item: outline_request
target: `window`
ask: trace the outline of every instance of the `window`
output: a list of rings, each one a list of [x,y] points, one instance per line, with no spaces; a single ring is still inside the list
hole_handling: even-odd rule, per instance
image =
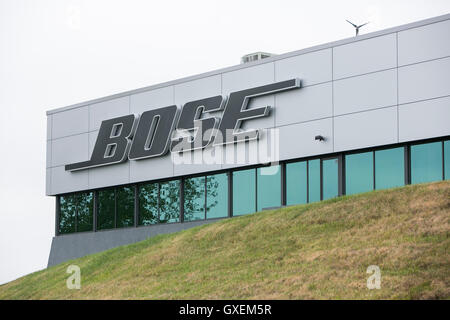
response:
[[[257,168],[257,212],[265,208],[276,207],[281,206],[281,169],[279,165],[275,166]]]
[[[345,158],[346,192],[347,195],[370,191],[374,189],[373,181],[374,177],[373,172],[373,152],[365,152],[356,154],[346,155]]]
[[[60,204],[59,227],[59,233],[61,234],[72,233],[76,231],[76,200],[75,195],[70,195],[66,196],[60,196]]]
[[[430,143],[415,145],[411,146],[411,183],[421,183],[442,180],[442,142],[434,142]]]
[[[180,180],[173,180],[166,182],[160,184],[160,193],[159,204],[160,218],[160,222],[163,223],[180,222]]]
[[[240,215],[252,213],[256,211],[256,173],[255,169],[251,169],[247,170],[233,171],[233,215]]]
[[[105,189],[107,190],[102,190],[98,192],[98,207],[97,228],[98,230],[111,229],[115,227],[115,189]]]
[[[77,211],[77,232],[93,231],[93,202],[94,204],[93,197],[93,192],[88,192],[86,193],[82,193],[77,195],[78,200]]]
[[[333,158],[331,159],[326,159],[322,161],[322,166],[323,174],[322,172],[323,182],[323,200],[324,200],[336,197],[339,195],[339,183],[338,162],[339,162],[338,158]]]
[[[397,187],[405,185],[404,150],[404,146],[399,148],[395,148],[383,150],[375,151],[375,189],[383,189]]]
[[[320,159],[314,159],[316,160],[312,160],[308,161],[308,186],[309,198],[309,202],[313,202],[320,201]]]
[[[189,221],[205,219],[205,187],[206,189],[205,181],[205,177],[198,177],[194,178],[184,179],[184,220]]]
[[[64,234],[76,232],[91,231],[93,230],[93,195],[92,191],[87,193],[82,193],[60,196],[59,230],[59,234]]]
[[[207,210],[206,214],[207,218],[211,218],[228,217],[228,178],[226,173],[207,176]]]
[[[158,203],[158,183],[148,183],[150,184],[141,185],[139,188],[139,225],[150,225],[155,224],[159,222]]]
[[[289,163],[286,166],[286,205],[302,204],[307,202],[307,164],[306,160],[301,162]]]
[[[445,179],[450,179],[450,140],[448,140],[444,142],[444,152],[445,168]]]
[[[116,227],[118,228],[129,227],[134,226],[134,186],[130,187],[124,187],[116,189],[116,195],[117,201],[116,199],[117,211],[117,220]]]

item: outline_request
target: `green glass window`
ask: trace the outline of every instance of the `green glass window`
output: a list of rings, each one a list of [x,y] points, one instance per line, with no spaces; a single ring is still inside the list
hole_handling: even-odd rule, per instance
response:
[[[105,189],[107,190],[102,190],[98,192],[98,206],[97,229],[99,230],[106,229],[110,229],[115,227],[115,189]]]
[[[93,192],[88,192],[86,193],[80,193],[63,196],[60,197],[60,205],[59,228],[59,233],[64,234],[76,232],[93,231]]]
[[[320,201],[320,159],[314,159],[316,160],[312,160],[308,161],[308,182],[309,202],[313,202]]]
[[[233,214],[234,216],[252,213],[256,212],[256,169],[250,169],[248,170],[233,171]]]
[[[366,152],[362,153],[347,155],[345,156],[345,160],[346,190],[346,194],[348,195],[370,191],[374,189],[373,182],[374,177],[373,174],[373,152]]]
[[[205,177],[195,177],[195,178],[184,179],[184,221],[189,221],[205,219]]]
[[[404,148],[402,147],[390,149],[375,151],[375,185],[376,189],[383,189],[396,187],[403,186],[405,183],[404,153]]]
[[[213,175],[207,177],[207,213],[206,211],[207,218],[215,218],[224,217],[228,216],[228,178],[226,173]]]
[[[134,192],[134,187],[123,187],[116,189],[117,205],[117,221],[116,226],[117,228],[128,227],[134,226],[134,199],[135,201]]]
[[[159,222],[158,206],[158,183],[150,183],[149,184],[141,185],[139,188],[139,225],[148,225],[155,224]]]
[[[88,192],[84,193],[77,194],[78,201],[77,210],[77,232],[93,231],[93,192]]]
[[[286,205],[302,204],[307,202],[307,164],[306,160],[301,162],[289,163],[286,166]]]
[[[76,217],[77,203],[75,195],[68,195],[66,196],[60,196],[60,204],[59,227],[59,233],[62,234],[72,233],[76,231]]]
[[[444,142],[444,151],[445,169],[445,180],[450,179],[450,140],[448,140]]]
[[[324,200],[336,197],[339,195],[338,192],[339,188],[338,187],[338,161],[337,157],[332,159],[327,159],[322,161],[323,179],[323,200]]]
[[[434,143],[429,143],[411,146],[411,183],[421,183],[442,180],[442,142],[432,142]]]
[[[276,166],[257,168],[257,212],[265,208],[277,207],[281,206],[281,169],[279,165]]]
[[[180,222],[180,202],[179,198],[180,192],[180,180],[173,180],[166,182],[160,184],[160,197],[159,201],[160,221],[162,223]]]

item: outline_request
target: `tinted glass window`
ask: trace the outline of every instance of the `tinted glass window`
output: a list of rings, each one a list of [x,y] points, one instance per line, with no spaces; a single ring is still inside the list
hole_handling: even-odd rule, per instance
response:
[[[233,172],[233,214],[234,216],[252,213],[256,212],[256,169],[245,170],[237,171]]]
[[[338,159],[328,159],[322,161],[323,179],[323,200],[333,198],[338,196]]]
[[[316,160],[312,160],[308,161],[308,173],[309,177],[308,178],[309,184],[308,188],[309,194],[309,202],[313,202],[320,201],[320,160],[318,159],[314,159]]]
[[[433,142],[435,143],[430,143],[411,146],[411,183],[421,183],[442,180],[442,142]]]
[[[274,207],[279,207],[281,204],[281,170],[279,165],[275,166],[259,168],[257,170],[258,177],[257,178],[257,211],[267,208]]]
[[[92,191],[87,193],[81,193],[77,195],[78,200],[77,209],[77,232],[93,231],[93,195]]]
[[[124,187],[116,189],[117,205],[117,228],[127,227],[134,226],[134,187]]]
[[[301,162],[289,163],[286,166],[286,205],[302,204],[307,202],[307,164],[306,160]]]
[[[445,169],[445,179],[450,179],[450,140],[448,140],[444,142],[444,151]]]
[[[374,180],[373,171],[373,152],[365,152],[356,154],[346,155],[345,158],[346,192],[347,195],[365,192],[373,190],[373,178]]]
[[[115,224],[115,193],[114,189],[109,189],[105,190],[98,191],[98,207],[97,228],[98,230],[114,228]]]
[[[205,219],[205,177],[198,177],[194,178],[184,179],[184,220],[189,221]]]
[[[226,217],[228,214],[228,178],[226,173],[220,174],[212,175],[207,177],[207,218],[211,218]]]
[[[375,185],[376,189],[383,189],[401,186],[403,186],[405,182],[404,167],[404,147],[399,147],[401,148],[397,148],[375,151]]]
[[[76,230],[75,223],[76,225],[76,219],[77,201],[75,195],[68,195],[66,196],[60,196],[60,205],[59,228],[59,234],[65,234],[75,232]]]
[[[180,222],[180,202],[179,198],[180,192],[180,184],[179,180],[175,180],[166,182],[160,184],[160,198],[159,202],[160,216],[160,223]]]
[[[140,207],[139,216],[139,225],[148,225],[155,224],[159,222],[158,211],[158,183],[151,183],[149,184],[141,185],[139,188],[139,209]]]

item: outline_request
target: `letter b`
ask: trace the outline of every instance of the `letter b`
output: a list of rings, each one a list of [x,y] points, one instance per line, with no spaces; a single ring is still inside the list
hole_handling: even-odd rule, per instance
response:
[[[125,116],[119,117],[103,121],[101,125],[95,145],[90,160],[71,164],[65,166],[65,170],[72,171],[122,162],[126,160],[131,138],[135,129],[135,115],[127,115]]]

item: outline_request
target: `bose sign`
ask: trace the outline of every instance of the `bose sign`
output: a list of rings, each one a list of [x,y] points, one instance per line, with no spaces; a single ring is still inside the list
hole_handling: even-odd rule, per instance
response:
[[[230,93],[228,99],[220,95],[185,103],[181,111],[176,127],[175,126],[178,110],[174,105],[143,112],[140,116],[133,114],[106,120],[102,122],[90,160],[66,165],[64,170],[73,171],[119,163],[129,160],[135,160],[156,157],[166,154],[170,147],[171,152],[181,152],[204,148],[213,143],[216,147],[223,144],[258,139],[258,130],[241,130],[242,123],[247,120],[268,116],[270,112],[270,106],[247,109],[249,101],[252,98],[284,91],[301,87],[299,78],[266,85]],[[212,113],[223,111],[222,118],[207,115]],[[171,137],[175,128],[180,137]]]

